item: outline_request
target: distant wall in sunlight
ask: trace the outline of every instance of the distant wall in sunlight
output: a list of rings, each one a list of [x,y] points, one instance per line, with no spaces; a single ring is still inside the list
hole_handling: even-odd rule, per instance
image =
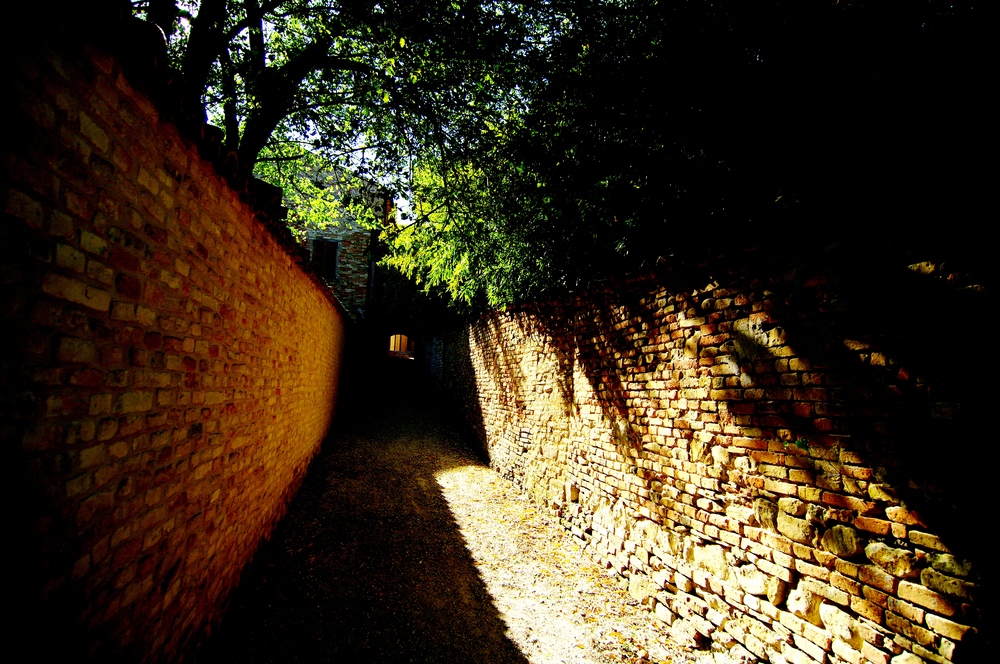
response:
[[[1,239],[5,344],[0,364],[4,440],[9,472],[17,478],[17,534],[13,536],[16,564],[7,571],[23,588],[23,596],[9,597],[18,649],[36,659],[118,661],[172,661],[218,617],[244,566],[280,518],[328,429],[336,396],[344,319],[324,287],[306,272],[266,228],[261,216],[217,171],[148,98],[133,89],[117,58],[55,38],[7,52],[5,84],[13,117],[4,142]]]
[[[485,315],[460,333],[445,338],[441,380],[459,402],[494,467],[550,508],[595,558],[629,579],[629,591],[682,642],[729,651],[736,661],[839,662],[910,662],[904,652],[932,661],[973,661],[982,646],[983,590],[990,582],[982,542],[987,490],[988,373],[965,349],[965,322],[988,308],[987,294],[965,272],[901,251],[833,247],[797,260],[760,251],[599,288],[567,298]]]

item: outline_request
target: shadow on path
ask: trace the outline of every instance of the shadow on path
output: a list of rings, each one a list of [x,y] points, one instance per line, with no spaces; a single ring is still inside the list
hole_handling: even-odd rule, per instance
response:
[[[431,418],[423,411],[407,410],[395,414],[358,418],[337,428],[310,470],[310,474],[271,541],[263,546],[234,596],[219,628],[196,654],[196,662],[311,662],[334,661],[371,662],[527,662],[510,639],[433,475],[472,457],[455,453],[456,441],[436,428]]]

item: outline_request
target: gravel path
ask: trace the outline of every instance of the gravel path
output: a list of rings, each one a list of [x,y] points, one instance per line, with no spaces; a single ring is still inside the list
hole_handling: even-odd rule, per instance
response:
[[[197,654],[198,662],[595,662],[692,662],[691,654],[670,643],[650,615],[587,557],[557,521],[540,512],[512,486],[461,448],[457,437],[424,412],[410,411],[398,417],[338,431],[314,463],[305,484],[271,542],[264,546],[235,595],[219,629]]]

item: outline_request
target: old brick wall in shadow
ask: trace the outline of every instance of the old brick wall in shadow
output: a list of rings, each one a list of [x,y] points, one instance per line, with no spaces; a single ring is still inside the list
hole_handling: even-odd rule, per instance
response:
[[[493,466],[559,515],[593,556],[629,580],[629,590],[683,642],[729,651],[738,661],[879,662],[910,652],[928,661],[978,661],[991,573],[982,540],[988,489],[987,376],[966,342],[973,341],[947,322],[985,314],[996,302],[970,275],[926,255],[886,247],[864,249],[835,245],[786,255],[757,250],[630,281],[610,283],[573,296],[485,315],[459,335],[446,338],[444,382],[461,403]]]

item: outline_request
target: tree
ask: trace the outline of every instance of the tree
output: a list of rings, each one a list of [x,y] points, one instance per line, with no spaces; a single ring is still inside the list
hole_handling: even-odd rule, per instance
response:
[[[613,274],[646,269],[680,254],[702,254],[748,243],[799,248],[805,243],[905,241],[963,251],[971,244],[962,231],[984,208],[987,185],[978,154],[995,149],[994,106],[984,86],[995,60],[993,9],[977,4],[931,1],[901,3],[768,1],[764,2],[665,2],[654,0],[607,0],[566,3],[562,26],[532,58],[534,73],[524,85],[525,106],[494,132],[494,142],[468,163],[434,168],[441,174],[416,185],[431,214],[395,234],[396,254],[388,259],[402,270],[465,301],[498,304],[556,289],[574,288]]]
[[[522,4],[500,0],[470,2],[439,0],[401,3],[355,2],[329,0],[149,0],[135,3],[136,14],[160,27],[173,62],[185,77],[188,94],[205,101],[210,119],[225,129],[225,147],[237,154],[240,172],[248,176],[259,163],[289,164],[290,168],[270,168],[268,176],[285,180],[301,170],[301,159],[323,160],[328,167],[397,184],[403,181],[413,156],[430,153],[447,158],[471,149],[488,122],[516,99],[518,62],[538,38],[540,13]]]
[[[994,145],[990,120],[997,109],[987,93],[994,53],[992,8],[965,1],[869,2],[858,0],[677,1],[653,0],[430,0],[389,5],[338,0],[149,0],[135,10],[164,31],[174,61],[224,132],[244,174],[254,171],[291,192],[302,183],[325,217],[339,204],[335,188],[318,189],[302,172],[352,174],[410,199],[414,224],[385,230],[391,251],[385,262],[425,285],[471,305],[499,304],[670,261],[673,255],[751,242],[777,245],[809,238],[896,235],[917,216],[948,219],[926,242],[955,244],[955,220],[974,217],[989,186],[976,154]]]

